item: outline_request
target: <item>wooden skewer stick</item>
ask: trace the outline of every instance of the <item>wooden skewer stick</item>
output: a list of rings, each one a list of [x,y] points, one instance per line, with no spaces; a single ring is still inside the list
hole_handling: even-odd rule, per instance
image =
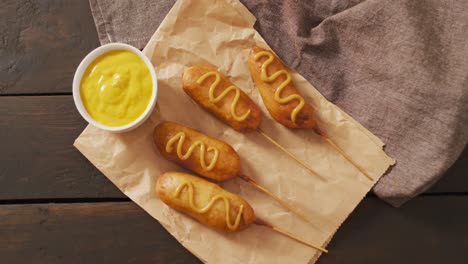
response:
[[[309,222],[309,221],[306,216],[301,213],[284,201],[279,197],[272,193],[268,190],[260,185],[252,179],[249,177],[245,175],[240,175],[239,177],[253,186],[264,193],[268,195],[272,198],[274,199],[284,207],[290,211],[295,214],[303,220],[307,222]]]
[[[370,180],[373,181],[375,180],[360,166],[353,161],[343,150],[332,141],[329,137],[322,135],[323,139],[326,141],[336,150],[349,162],[363,174]]]
[[[282,150],[292,158],[315,175],[316,175],[325,180],[326,180],[326,178],[322,176],[304,162],[299,159],[276,141],[263,131],[262,129],[258,128],[257,131],[259,133],[276,146]]]
[[[253,223],[257,225],[264,226],[269,228],[283,235],[303,244],[313,248],[321,251],[324,253],[328,253],[328,250],[324,248],[311,243],[299,238],[294,235],[275,226],[261,219],[257,218],[256,218]]]

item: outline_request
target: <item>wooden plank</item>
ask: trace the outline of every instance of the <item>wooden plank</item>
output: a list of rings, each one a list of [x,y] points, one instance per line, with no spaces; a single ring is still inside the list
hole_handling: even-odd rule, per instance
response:
[[[120,203],[66,204],[0,205],[0,255],[4,263],[29,263],[32,259],[37,263],[176,263],[200,263],[195,258],[172,238],[157,222],[131,202]],[[342,226],[329,246],[330,254],[322,256],[318,264],[350,263],[379,263],[383,264],[404,263],[461,263],[468,258],[468,231],[466,225],[468,218],[468,196],[427,196],[417,198],[400,209],[392,208],[376,198],[366,198],[363,202]]]
[[[85,127],[86,123],[80,116],[76,110],[71,96],[35,96],[15,97],[0,97],[0,200],[23,199],[84,198],[121,198],[125,196],[82,156],[72,145],[73,141]],[[456,192],[468,192],[468,154],[466,150],[464,155],[451,171],[431,192],[439,193]]]
[[[200,263],[197,259],[186,250],[155,220],[134,204],[130,202],[122,203],[72,204],[8,205],[0,206],[0,253],[2,263],[175,263]]]
[[[0,97],[0,200],[20,199],[79,198],[125,197],[121,192],[83,157],[72,145],[75,139],[87,124],[80,116],[75,107],[71,96],[38,96],[15,97]]]
[[[426,192],[428,193],[468,193],[468,147],[465,147],[463,152],[455,163],[435,185]]]
[[[71,86],[74,72],[79,63],[88,52],[99,45],[95,28],[88,1],[36,0],[3,0],[1,4],[0,13],[1,20],[0,25],[1,38],[0,45],[0,94],[56,93],[71,92]]]
[[[393,208],[374,198],[366,198],[352,214],[339,230],[329,246],[330,254],[321,258],[317,264],[354,263],[377,263],[381,264],[406,263],[465,263],[468,258],[468,228],[466,224],[468,220],[468,196],[421,196],[409,202],[399,209]]]

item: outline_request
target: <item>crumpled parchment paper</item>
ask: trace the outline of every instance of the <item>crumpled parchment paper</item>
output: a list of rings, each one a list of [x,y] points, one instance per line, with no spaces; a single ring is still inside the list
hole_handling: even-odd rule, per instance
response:
[[[269,47],[253,28],[256,19],[238,0],[179,0],[174,6],[150,40],[144,51],[154,65],[158,79],[158,104],[151,117],[141,126],[135,130],[121,134],[109,133],[89,125],[76,140],[74,144],[90,161],[124,193],[163,225],[181,244],[205,263],[313,263],[321,253],[262,226],[253,226],[239,233],[225,234],[211,229],[169,208],[159,200],[155,192],[155,182],[160,174],[169,170],[184,170],[162,158],[154,146],[152,136],[155,125],[163,120],[178,122],[229,143],[237,150],[241,157],[242,171],[301,211],[310,219],[310,224],[303,221],[282,207],[273,200],[239,179],[220,184],[225,188],[246,198],[254,208],[258,216],[306,240],[325,246],[341,224],[357,205],[374,184],[344,159],[319,136],[308,130],[290,130],[272,120],[262,103],[260,96],[251,79],[246,60],[250,49],[254,45]],[[230,78],[232,82],[242,89],[261,107],[265,117],[261,125],[262,129],[326,178],[322,179],[312,174],[256,132],[242,134],[235,131],[203,110],[182,91],[181,76],[184,68],[200,63],[213,65]],[[336,143],[377,180],[394,162],[382,149],[383,142],[322,96],[315,88],[296,72],[291,71],[294,82],[306,100],[316,108],[320,126]]]

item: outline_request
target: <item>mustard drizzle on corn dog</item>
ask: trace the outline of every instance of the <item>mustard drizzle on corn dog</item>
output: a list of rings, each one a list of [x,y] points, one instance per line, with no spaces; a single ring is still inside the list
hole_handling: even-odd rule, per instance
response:
[[[218,85],[220,81],[220,73],[213,71],[206,73],[200,77],[196,82],[201,85],[206,79],[212,76],[215,76],[215,81],[211,85],[209,91],[209,98],[210,102],[215,103],[220,102],[226,95],[232,91],[236,92],[234,98],[231,103],[230,111],[233,118],[238,121],[242,121],[246,119],[250,113],[249,109],[243,116],[238,116],[236,112],[236,107],[240,96],[240,92],[238,87],[232,85],[225,89],[221,94],[216,97],[214,96],[214,92]]]
[[[298,94],[293,94],[283,98],[280,96],[283,90],[291,81],[291,75],[285,70],[281,70],[277,71],[273,74],[268,76],[267,71],[268,66],[271,64],[274,58],[273,54],[267,51],[262,51],[255,54],[254,58],[256,61],[262,57],[266,56],[268,59],[264,61],[261,67],[261,77],[262,81],[267,82],[272,82],[276,80],[280,75],[285,75],[286,79],[287,80],[283,81],[275,91],[275,96],[274,98],[278,103],[283,104],[287,103],[293,100],[298,100],[299,102],[297,106],[294,109],[291,114],[291,119],[295,124],[297,114],[301,111],[305,104],[304,98]]]
[[[181,131],[169,140],[166,145],[166,152],[171,153],[173,150],[173,144],[178,141],[177,148],[177,156],[182,160],[186,160],[190,157],[197,146],[201,147],[200,148],[200,163],[203,169],[208,171],[212,170],[215,166],[218,159],[219,154],[219,150],[214,147],[208,147],[207,149],[204,142],[198,140],[193,142],[185,154],[182,154],[182,148],[186,138],[186,134]],[[209,165],[206,164],[205,153],[211,151],[215,154],[214,155]]]
[[[218,194],[212,197],[209,203],[204,206],[205,207],[200,208],[196,207],[194,203],[194,188],[192,183],[188,181],[185,181],[177,187],[174,193],[174,198],[178,198],[185,187],[187,187],[188,191],[189,206],[190,206],[192,210],[200,214],[205,213],[212,208],[215,203],[219,200],[223,200],[225,208],[226,224],[230,231],[235,231],[239,227],[240,221],[243,211],[244,206],[240,204],[240,208],[235,219],[234,223],[231,223],[230,214],[231,204],[229,200],[226,196],[222,194]]]

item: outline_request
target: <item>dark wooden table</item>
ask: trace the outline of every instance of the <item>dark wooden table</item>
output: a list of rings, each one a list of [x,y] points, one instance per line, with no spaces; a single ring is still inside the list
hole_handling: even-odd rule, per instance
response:
[[[75,69],[82,58],[99,44],[87,0],[75,1],[49,0],[1,0],[0,5],[0,188],[0,263],[200,263],[163,229],[161,225],[128,199],[72,146],[74,140],[87,124],[76,111],[71,94],[71,84]],[[457,162],[435,186],[400,209],[392,208],[372,195],[368,195],[338,231],[328,248],[332,252],[321,258],[318,263],[468,263],[468,155],[466,150]]]

